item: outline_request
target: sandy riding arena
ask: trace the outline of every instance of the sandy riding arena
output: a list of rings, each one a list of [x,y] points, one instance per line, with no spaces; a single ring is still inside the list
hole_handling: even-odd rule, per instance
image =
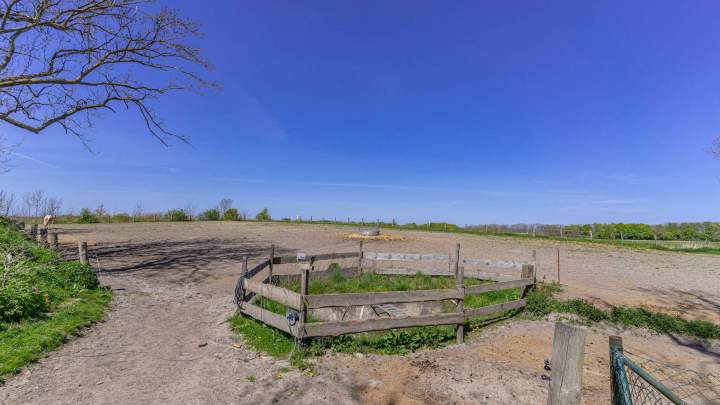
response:
[[[113,306],[106,319],[44,359],[32,365],[0,387],[0,404],[101,404],[162,403],[202,404],[257,403],[329,404],[347,403],[394,404],[457,403],[517,404],[546,403],[547,389],[542,360],[551,356],[553,320],[501,322],[469,335],[464,344],[399,356],[329,354],[313,359],[318,375],[308,376],[278,360],[256,353],[231,332],[225,320],[234,313],[233,290],[244,255],[250,255],[250,262],[266,256],[272,243],[283,254],[305,251],[324,253],[356,249],[358,242],[347,237],[353,228],[332,226],[234,222],[194,222],[78,225],[53,225],[68,255],[73,254],[76,241],[88,240],[91,264],[100,271],[101,282],[113,288]],[[645,306],[659,311],[720,323],[720,256],[633,250],[602,245],[422,232],[390,232],[403,237],[364,241],[373,251],[450,252],[458,242],[467,256],[499,260],[531,260],[533,250],[537,250],[538,280],[556,280],[558,246],[561,254],[561,279],[566,297],[583,297],[602,305]],[[595,327],[588,332],[583,385],[585,403],[609,403],[607,336],[621,334],[628,350],[698,371],[720,374],[720,349],[717,342],[702,342],[680,337],[655,335],[645,331]]]

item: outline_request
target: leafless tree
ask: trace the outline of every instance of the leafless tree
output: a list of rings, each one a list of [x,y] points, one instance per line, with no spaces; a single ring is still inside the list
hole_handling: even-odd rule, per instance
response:
[[[222,198],[218,204],[218,209],[220,213],[220,216],[223,217],[228,209],[232,208],[233,200],[229,198]]]
[[[55,197],[48,197],[45,206],[44,214],[47,215],[57,216],[60,212],[62,205],[62,199]]]
[[[25,213],[28,216],[37,217],[41,215],[45,209],[46,203],[47,198],[44,191],[40,190],[34,190],[23,195],[23,202],[26,210]]]
[[[197,206],[191,203],[188,203],[184,209],[181,210],[191,219],[195,217],[197,212]]]
[[[5,216],[9,216],[12,211],[14,204],[15,197],[14,193],[9,192],[4,190],[0,190],[0,215]]]
[[[83,134],[101,112],[115,112],[118,107],[136,110],[142,118],[150,134],[166,145],[171,138],[187,141],[185,137],[169,131],[153,109],[152,101],[167,93],[182,90],[199,91],[215,85],[200,78],[199,72],[209,67],[198,49],[189,44],[190,39],[199,35],[197,24],[182,17],[173,9],[155,6],[153,0],[0,0],[0,120],[33,133],[38,133],[55,124],[77,137],[88,147],[88,139]]]
[[[133,210],[133,220],[135,221],[141,217],[143,213],[143,210],[141,204],[137,203],[139,204],[136,204]]]

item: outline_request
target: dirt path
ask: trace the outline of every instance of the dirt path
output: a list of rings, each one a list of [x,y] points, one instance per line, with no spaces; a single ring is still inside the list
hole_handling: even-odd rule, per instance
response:
[[[349,403],[395,404],[452,403],[545,403],[547,382],[541,379],[543,359],[549,356],[552,337],[552,322],[512,321],[470,337],[470,343],[406,356],[366,356],[328,355],[316,360],[318,375],[312,378],[297,371],[282,372],[288,363],[262,356],[236,342],[224,321],[233,313],[232,290],[243,254],[262,257],[273,242],[280,251],[309,250],[336,251],[354,248],[356,243],[343,240],[337,228],[238,224],[133,224],[65,227],[61,240],[85,239],[91,242],[93,263],[103,269],[102,282],[114,289],[113,307],[106,320],[86,331],[85,335],[30,366],[0,389],[0,403],[98,404],[171,403],[193,404],[262,403],[326,404]],[[622,333],[631,348],[689,368],[720,373],[720,350],[716,343],[685,341],[640,332],[597,329],[590,333],[584,387],[587,402],[608,402],[607,334]],[[681,280],[693,280],[691,288],[712,289],[694,280],[713,274],[706,271],[717,259],[679,255],[681,260],[661,254],[628,253],[582,246],[567,248],[568,272],[590,257],[599,259],[596,274],[594,282],[603,286],[619,260],[630,260],[636,270],[613,295],[600,290],[600,299],[610,302],[621,297],[654,296],[651,291],[669,280],[658,275],[675,265],[692,272]],[[460,241],[473,256],[515,260],[527,253],[528,246],[501,239],[462,237]],[[408,233],[408,240],[374,248],[421,251],[449,251],[457,239],[441,234]],[[567,278],[577,292],[592,285],[584,272],[578,271]],[[688,285],[669,283],[663,290],[687,289]],[[645,270],[652,276],[639,280]]]

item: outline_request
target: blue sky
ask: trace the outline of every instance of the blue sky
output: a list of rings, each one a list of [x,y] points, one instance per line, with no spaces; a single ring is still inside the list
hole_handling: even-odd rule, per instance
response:
[[[35,136],[7,126],[0,129],[13,140],[24,140],[13,158],[13,171],[0,177],[0,188],[22,193],[38,188],[63,198],[65,209],[102,204],[111,210],[130,211],[137,202],[150,211],[193,204],[200,209],[212,206],[222,197],[234,198],[236,206],[253,214],[266,205],[274,216],[395,218],[402,222],[508,223],[649,222],[719,220],[720,164],[704,151],[720,133],[720,5],[716,2],[577,2],[479,2],[213,1],[208,9],[191,0],[165,2],[200,21],[205,36],[200,43],[215,69],[206,76],[219,81],[224,88],[205,96],[178,94],[163,99],[156,107],[171,129],[191,137],[192,147],[176,141],[167,149],[147,134],[139,117],[131,113],[104,116],[88,134],[94,139],[94,155],[87,152],[78,140],[56,128]]]

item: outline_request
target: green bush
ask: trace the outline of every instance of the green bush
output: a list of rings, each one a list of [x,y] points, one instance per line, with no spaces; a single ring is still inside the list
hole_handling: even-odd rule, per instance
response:
[[[78,220],[78,223],[87,224],[93,223],[97,223],[98,222],[98,218],[87,208],[82,208],[80,214],[80,216]]]
[[[227,209],[223,216],[223,220],[230,221],[234,221],[238,219],[239,218],[239,214],[237,209],[235,208],[230,208],[228,209]]]
[[[167,211],[165,215],[165,218],[170,221],[186,221],[190,220],[189,216],[187,214],[184,210],[178,209],[173,209],[168,211]]]
[[[201,213],[200,217],[202,220],[215,221],[219,220],[220,218],[220,214],[218,210],[219,209],[212,208],[214,209],[208,209]]]
[[[256,220],[261,221],[269,221],[272,219],[267,208],[263,208],[256,216]]]
[[[40,281],[32,273],[26,272],[14,272],[9,275],[8,279],[0,289],[0,322],[15,322],[23,319],[36,318],[40,316],[47,311],[50,303],[50,296],[43,286],[37,287],[35,282]]]

